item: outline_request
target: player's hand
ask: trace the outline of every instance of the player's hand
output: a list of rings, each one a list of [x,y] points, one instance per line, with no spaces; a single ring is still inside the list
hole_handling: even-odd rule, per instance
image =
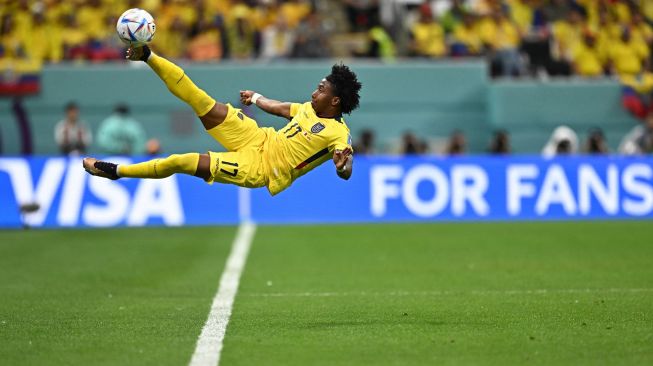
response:
[[[254,91],[248,90],[241,90],[240,93],[240,102],[248,106],[252,104],[252,98],[255,93]]]
[[[343,150],[334,150],[333,159],[333,161],[337,169],[340,170],[346,165],[350,155],[352,154],[352,150],[348,147]]]

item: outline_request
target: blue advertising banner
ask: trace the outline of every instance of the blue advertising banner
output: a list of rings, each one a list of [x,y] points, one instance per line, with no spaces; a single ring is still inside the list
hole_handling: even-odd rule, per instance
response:
[[[479,156],[447,158],[429,157],[366,157],[356,156],[353,177],[348,181],[338,179],[331,164],[327,163],[295,182],[292,187],[272,198],[266,189],[249,190],[218,184],[210,186],[194,177],[180,175],[160,180],[123,179],[114,181],[89,176],[82,168],[80,159],[55,157],[23,158],[0,158],[0,227],[15,227],[25,224],[38,227],[77,227],[164,225],[219,225],[234,224],[247,219],[267,224],[420,221],[549,220],[630,218],[653,218],[653,157],[574,157],[547,159],[536,157],[501,157]],[[39,210],[21,216],[20,209],[30,204],[38,204]],[[112,161],[131,162],[127,157],[112,159]]]

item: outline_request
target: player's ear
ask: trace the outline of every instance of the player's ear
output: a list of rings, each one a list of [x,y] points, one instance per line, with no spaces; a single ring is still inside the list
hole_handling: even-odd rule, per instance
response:
[[[335,96],[335,97],[332,98],[331,103],[332,106],[338,106],[340,103],[340,97]]]

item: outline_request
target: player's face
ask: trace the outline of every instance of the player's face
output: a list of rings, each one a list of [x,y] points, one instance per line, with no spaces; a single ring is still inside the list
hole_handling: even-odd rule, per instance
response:
[[[312,94],[312,99],[311,104],[314,110],[318,113],[322,112],[328,109],[329,107],[337,105],[338,101],[338,97],[335,97],[333,93],[333,87],[326,79],[322,79],[318,85],[316,90]]]

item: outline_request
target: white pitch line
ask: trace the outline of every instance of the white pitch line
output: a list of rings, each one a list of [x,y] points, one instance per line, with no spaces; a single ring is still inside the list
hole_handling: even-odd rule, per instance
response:
[[[253,223],[245,222],[240,225],[224,270],[221,277],[218,291],[214,299],[206,322],[198,339],[194,353],[189,364],[191,366],[215,366],[219,364],[220,356],[227,327],[232,311],[234,301],[239,285],[239,281],[244,268],[256,227]]]
[[[370,292],[365,291],[353,292],[317,292],[273,293],[244,293],[240,296],[255,297],[336,297],[359,296],[438,296],[461,295],[537,295],[556,294],[611,293],[644,293],[653,292],[653,288],[616,288],[594,289],[587,288],[585,289],[536,289],[514,290],[481,290],[459,291],[404,291]]]

